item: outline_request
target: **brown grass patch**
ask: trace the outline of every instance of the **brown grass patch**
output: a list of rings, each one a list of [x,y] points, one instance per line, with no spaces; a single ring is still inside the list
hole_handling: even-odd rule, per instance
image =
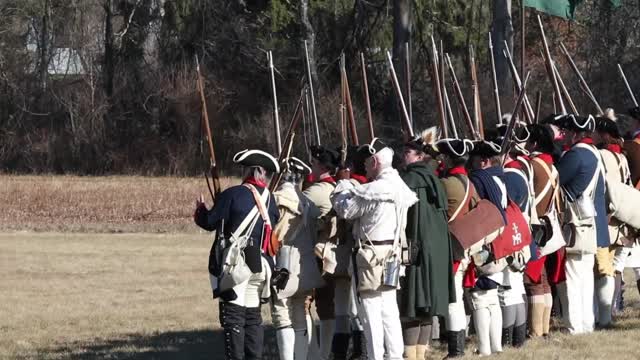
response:
[[[211,300],[206,265],[211,237],[199,234],[69,234],[20,232],[0,235],[0,353],[3,359],[223,359],[222,335],[217,322],[217,303]],[[637,339],[640,335],[639,296],[629,273],[626,300],[628,307],[617,322],[615,330],[601,331],[586,336],[571,336],[554,333],[550,340],[529,341],[523,349],[509,349],[495,359],[507,360],[534,359],[639,359],[640,355]],[[267,360],[275,360],[273,329],[269,329],[265,338],[267,345]],[[436,346],[429,359],[443,359],[445,348]],[[467,346],[467,359],[475,359],[472,343]],[[263,314],[267,324],[270,320],[268,306],[263,306]]]
[[[91,177],[65,176],[16,176],[0,175],[0,202],[4,208],[0,215],[0,230],[22,230],[76,232],[149,232],[154,233],[177,232],[198,232],[198,228],[193,225],[192,216],[195,200],[201,192],[210,200],[204,178],[154,177],[126,176]],[[221,181],[224,188],[238,181],[233,178],[226,178]]]

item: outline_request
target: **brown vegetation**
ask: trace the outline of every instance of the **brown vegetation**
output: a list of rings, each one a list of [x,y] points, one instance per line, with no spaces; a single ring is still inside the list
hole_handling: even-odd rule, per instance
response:
[[[217,303],[211,300],[206,265],[211,238],[205,235],[118,234],[0,233],[0,271],[3,277],[0,285],[0,359],[11,359],[223,359],[223,342],[217,318]],[[640,358],[637,340],[640,335],[640,306],[638,294],[629,272],[626,298],[627,308],[612,329],[583,336],[569,336],[553,332],[550,340],[532,340],[522,349],[509,349],[495,359],[505,360],[564,359],[611,359],[630,360]],[[277,360],[273,330],[267,325],[267,349],[266,360]],[[443,359],[446,350],[436,344],[430,359]],[[472,353],[474,344],[470,343],[466,349],[467,355],[464,359],[478,359]],[[270,323],[268,306],[262,306],[266,325]]]
[[[0,180],[0,202],[4,208],[0,215],[0,231],[17,230],[80,232],[148,232],[153,233],[176,232],[196,233],[199,229],[193,224],[192,217],[195,200],[200,193],[205,194],[210,207],[210,199],[204,178],[154,177],[128,176],[90,177],[66,176],[17,176],[1,175]],[[223,177],[221,185],[225,188],[237,180]]]

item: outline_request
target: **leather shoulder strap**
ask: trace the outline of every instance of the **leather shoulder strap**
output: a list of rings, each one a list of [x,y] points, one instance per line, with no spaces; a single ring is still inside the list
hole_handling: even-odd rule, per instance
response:
[[[464,207],[468,208],[471,200],[470,191],[470,180],[466,178],[466,182],[462,177],[453,176],[457,179],[465,186],[465,194],[463,200],[459,206],[454,212],[450,218],[448,222],[450,222],[454,221],[462,210]]]

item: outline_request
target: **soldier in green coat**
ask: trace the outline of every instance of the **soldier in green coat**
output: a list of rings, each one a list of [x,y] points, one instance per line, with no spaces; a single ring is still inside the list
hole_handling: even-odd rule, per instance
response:
[[[431,321],[434,316],[447,316],[449,303],[455,301],[454,279],[452,265],[452,254],[447,221],[447,196],[442,184],[428,163],[433,143],[436,137],[435,130],[425,132],[406,144],[403,155],[405,167],[401,175],[406,184],[418,195],[419,202],[408,210],[406,233],[410,265],[408,265],[398,293],[399,310],[403,321],[403,334],[405,346],[405,359],[411,360],[415,359],[424,360],[431,336]]]

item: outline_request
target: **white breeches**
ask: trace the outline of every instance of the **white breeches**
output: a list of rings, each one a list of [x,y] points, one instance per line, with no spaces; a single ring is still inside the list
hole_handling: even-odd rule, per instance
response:
[[[566,275],[566,302],[567,308],[565,320],[569,331],[572,334],[588,333],[594,331],[594,315],[593,310],[594,288],[594,268],[595,256],[592,254],[585,255],[575,254],[567,254],[565,267]]]
[[[369,360],[383,360],[385,356],[385,348],[386,348],[388,360],[401,360],[403,355],[404,345],[402,335],[402,330],[398,307],[397,303],[396,290],[389,290],[385,291],[379,291],[363,292],[361,295],[364,314],[364,328],[367,339],[367,351]]]

